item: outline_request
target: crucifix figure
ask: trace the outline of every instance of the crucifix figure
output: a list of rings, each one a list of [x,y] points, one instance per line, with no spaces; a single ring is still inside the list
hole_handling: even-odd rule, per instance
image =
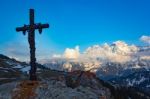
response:
[[[29,14],[30,18],[29,17],[30,20],[30,24],[29,25],[25,25],[22,27],[17,27],[16,30],[18,32],[22,31],[25,36],[26,32],[28,32],[28,40],[30,48],[30,64],[31,68],[29,74],[30,72],[30,80],[37,80],[36,73],[36,69],[37,69],[36,65],[35,50],[36,50],[35,45],[35,30],[38,29],[40,34],[42,33],[42,29],[45,28],[49,28],[49,24],[45,24],[37,23],[39,24],[34,23],[34,9],[30,9],[30,16]]]

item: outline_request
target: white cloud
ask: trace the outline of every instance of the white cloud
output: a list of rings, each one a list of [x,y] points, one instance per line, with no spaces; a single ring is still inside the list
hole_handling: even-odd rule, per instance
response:
[[[125,62],[130,60],[132,54],[137,52],[138,50],[138,48],[137,47],[133,45],[129,45],[122,41],[116,41],[115,43],[114,41],[112,45],[109,45],[106,43],[100,46],[101,45],[93,45],[92,47],[88,47],[84,53],[87,56],[91,58],[99,58],[103,60],[107,60],[115,62]]]
[[[64,52],[63,57],[69,59],[75,59],[79,58],[80,53],[79,50],[79,46],[77,46],[73,49],[69,48],[66,48]]]
[[[141,36],[140,40],[146,43],[150,44],[150,36],[146,36],[144,35],[142,36]]]
[[[62,58],[62,55],[60,54],[53,54],[52,58]]]

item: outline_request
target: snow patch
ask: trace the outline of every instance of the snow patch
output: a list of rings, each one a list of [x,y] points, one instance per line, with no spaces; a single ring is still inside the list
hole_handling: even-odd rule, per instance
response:
[[[15,68],[22,68],[22,66],[18,64],[19,65],[12,67]]]
[[[27,66],[25,67],[19,70],[21,70],[21,71],[26,73],[29,74],[30,66]]]

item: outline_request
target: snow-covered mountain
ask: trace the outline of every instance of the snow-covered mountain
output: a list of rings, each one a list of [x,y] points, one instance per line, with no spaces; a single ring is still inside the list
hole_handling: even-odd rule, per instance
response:
[[[140,47],[139,53],[138,53],[140,57],[137,58],[137,60],[131,61],[124,64],[121,64],[124,66],[120,66],[118,67],[123,67],[121,68],[116,68],[114,69],[118,72],[114,72],[114,74],[112,78],[106,79],[109,81],[115,84],[117,84],[127,86],[132,86],[137,88],[145,92],[149,93],[150,89],[150,57],[149,59],[150,55],[150,47]],[[104,67],[106,68],[110,68],[111,71],[113,69],[108,66]],[[104,79],[108,77],[110,77],[113,75],[109,76],[108,75],[104,77]],[[117,66],[113,66],[113,67],[117,67]]]
[[[123,77],[122,76],[118,78],[114,78],[109,81],[112,82],[114,84],[119,84],[123,86],[131,86],[141,89],[139,90],[143,90],[145,92],[149,93],[150,91],[150,71],[142,70],[144,71],[141,71],[135,72],[127,76]]]
[[[134,58],[129,61],[125,62],[118,62],[102,61],[99,57],[92,59],[94,58],[89,58],[89,61],[81,61],[70,59],[71,60],[66,59],[62,58],[64,59],[59,58],[58,60],[57,58],[55,59],[49,60],[49,62],[45,63],[45,67],[56,70],[63,71],[71,71],[78,70],[89,71],[89,70],[96,73],[97,75],[98,76],[103,78],[106,79],[118,76],[125,76],[134,73],[136,71],[144,70],[149,71],[150,67],[150,59],[148,58],[150,53],[150,47],[139,47],[140,50],[137,53],[137,54],[132,57]]]

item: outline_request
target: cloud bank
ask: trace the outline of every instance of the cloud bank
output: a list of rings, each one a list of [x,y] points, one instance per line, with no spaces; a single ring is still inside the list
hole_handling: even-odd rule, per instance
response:
[[[121,62],[125,62],[130,61],[131,58],[133,54],[135,54],[138,50],[138,48],[134,45],[129,45],[123,41],[117,41],[110,44],[110,45],[106,43],[102,45],[94,45],[89,47],[84,51],[81,53],[79,47],[79,46],[74,47],[76,48],[66,48],[63,54],[64,55],[54,55],[55,58],[59,57],[60,58],[71,59],[81,62],[79,61],[84,62],[82,61],[87,62],[96,61],[98,58],[98,61],[104,61]]]

